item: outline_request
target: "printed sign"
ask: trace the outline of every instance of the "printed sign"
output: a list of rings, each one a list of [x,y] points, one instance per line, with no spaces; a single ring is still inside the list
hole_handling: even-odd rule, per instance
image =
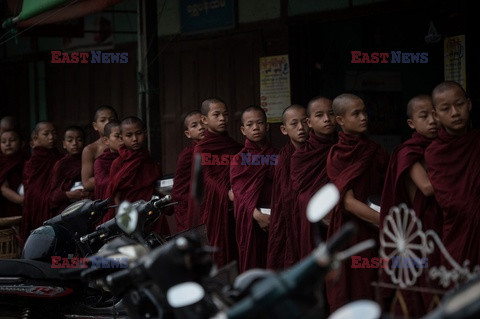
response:
[[[282,121],[281,116],[284,109],[291,104],[290,72],[288,55],[279,55],[260,58],[260,102],[267,114],[268,122],[273,123]]]
[[[460,36],[449,37],[444,39],[444,77],[446,81],[448,80],[455,81],[462,85],[466,91],[466,70],[465,47],[465,35],[458,35]]]

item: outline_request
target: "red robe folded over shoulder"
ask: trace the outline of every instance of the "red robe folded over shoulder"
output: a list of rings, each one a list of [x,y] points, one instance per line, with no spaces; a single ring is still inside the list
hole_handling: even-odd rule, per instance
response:
[[[252,268],[265,268],[266,264],[268,235],[266,232],[262,230],[258,224],[253,218],[253,213],[255,208],[266,207],[270,207],[272,184],[274,169],[277,158],[278,151],[268,144],[261,148],[246,138],[245,146],[235,158],[230,167],[230,182],[234,196],[234,212],[236,227],[236,236],[238,247],[238,259],[239,271],[242,272]]]
[[[81,180],[81,154],[75,155],[66,154],[64,157],[57,161],[53,169],[52,176],[50,183],[51,209],[54,216],[58,214],[71,203],[69,198],[66,196],[66,192],[70,190],[74,183]]]
[[[28,237],[30,231],[42,225],[44,221],[54,216],[50,210],[49,185],[55,163],[63,156],[55,149],[49,149],[42,147],[34,147],[32,156],[25,164],[22,178],[25,190],[21,229],[21,235],[24,240]]]
[[[297,237],[293,232],[294,226],[293,203],[295,196],[295,191],[293,190],[290,175],[290,169],[291,157],[295,150],[295,148],[289,140],[286,145],[280,150],[277,164],[275,168],[272,191],[270,223],[268,234],[267,268],[277,270],[289,267],[299,260],[298,255],[298,246]]]
[[[388,153],[378,144],[363,135],[357,136],[339,132],[339,142],[332,147],[327,158],[327,172],[329,179],[338,187],[340,194],[339,203],[332,212],[327,234],[328,238],[341,229],[343,225],[350,221],[354,222],[358,228],[356,235],[350,241],[350,245],[369,239],[378,240],[378,228],[347,211],[343,206],[344,197],[347,191],[352,189],[356,199],[365,203],[369,196],[382,193],[384,178],[388,163]],[[352,268],[351,259],[342,263],[339,280],[326,282],[327,296],[330,306],[330,311],[334,311],[348,302],[360,299],[374,299],[374,289],[370,283],[377,280],[377,269]],[[357,254],[363,258],[370,258],[377,257],[376,249],[371,249]]]
[[[309,138],[305,144],[294,152],[291,161],[291,177],[293,184],[293,188],[297,194],[294,210],[297,228],[294,233],[298,234],[299,252],[300,260],[308,255],[314,248],[314,243],[311,225],[306,216],[306,210],[308,203],[313,195],[323,186],[329,181],[326,171],[326,162],[328,153],[331,147],[336,141],[336,135],[331,138],[319,137],[311,130]],[[327,229],[325,225],[324,233],[320,234],[325,241]]]
[[[110,172],[110,181],[106,191],[106,197],[114,199],[117,193],[120,193],[120,202],[125,200],[131,202],[142,200],[149,201],[154,193],[155,181],[162,178],[162,174],[159,164],[152,158],[148,150],[144,148],[137,150],[132,150],[128,149],[123,145],[119,150],[119,157],[113,161]],[[152,230],[162,235],[168,235],[170,234],[166,217],[163,213],[153,226],[151,226]],[[111,209],[104,217],[103,222],[107,221],[114,217],[114,213]]]
[[[480,206],[479,202],[480,196],[480,130],[472,130],[463,136],[453,136],[441,129],[436,140],[426,149],[425,156],[428,174],[434,190],[435,196],[442,210],[443,214],[442,241],[450,255],[461,265],[468,259],[471,267],[480,264]],[[450,270],[450,265],[443,260],[444,265]]]
[[[188,204],[190,192],[191,174],[193,155],[194,147],[196,143],[192,143],[192,145],[185,147],[178,157],[174,179],[174,184],[172,190],[172,201],[177,202],[174,208],[175,219],[176,221],[177,232],[185,231],[191,227],[189,220],[191,219],[188,215]]]
[[[16,153],[9,156],[0,154],[0,185],[7,181],[10,189],[16,191],[22,182],[22,177],[23,169],[28,157],[22,150]],[[0,195],[0,201],[2,209],[0,212],[0,217],[9,217],[22,215],[22,206],[14,203],[8,200]]]
[[[388,214],[391,207],[404,203],[415,211],[417,217],[422,223],[422,231],[432,229],[441,237],[442,219],[442,214],[439,206],[435,199],[435,195],[426,197],[418,188],[416,191],[412,203],[407,191],[407,180],[410,180],[409,171],[413,164],[424,161],[425,149],[432,143],[433,139],[429,139],[416,132],[412,136],[412,137],[394,149],[391,155],[383,189],[381,200],[380,227],[380,232],[382,232],[385,217]],[[402,291],[402,295],[409,305],[409,314],[416,317],[424,315],[427,310],[432,298],[432,294],[409,291]],[[416,286],[423,287],[436,288],[432,283],[428,283],[425,271],[417,281]],[[438,257],[436,252],[427,256],[429,267],[438,265]],[[380,279],[383,281],[391,282],[386,274]],[[393,294],[394,290],[388,290],[387,294]],[[400,311],[396,314],[401,315]]]
[[[110,175],[110,171],[113,161],[119,156],[119,152],[112,152],[108,147],[99,157],[95,159],[94,166],[95,185],[94,192],[94,199],[107,199],[106,192],[109,182]]]
[[[227,134],[216,134],[206,130],[204,138],[194,147],[194,154],[202,154],[203,185],[203,200],[199,210],[201,215],[197,216],[192,200],[189,204],[188,214],[192,219],[191,225],[205,224],[209,241],[211,245],[219,248],[213,255],[214,262],[220,267],[232,261],[237,260],[238,255],[235,234],[235,225],[233,213],[233,206],[228,197],[228,192],[230,189],[230,155],[235,155],[241,150],[243,146],[234,140]],[[203,158],[209,158],[208,164]]]

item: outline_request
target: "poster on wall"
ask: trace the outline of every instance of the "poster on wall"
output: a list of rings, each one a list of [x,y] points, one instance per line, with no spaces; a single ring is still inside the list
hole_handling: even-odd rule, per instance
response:
[[[466,70],[465,47],[465,35],[460,35],[458,36],[449,37],[444,39],[444,76],[445,80],[455,81],[461,84],[466,91]]]
[[[291,104],[290,72],[288,55],[278,55],[276,56],[261,57],[259,62],[260,78],[260,103],[266,112],[269,123],[277,123],[282,121],[281,117],[282,115],[283,109]]]

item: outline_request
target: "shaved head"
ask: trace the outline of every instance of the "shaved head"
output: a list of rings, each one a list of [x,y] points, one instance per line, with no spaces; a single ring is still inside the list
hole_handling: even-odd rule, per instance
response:
[[[241,117],[241,125],[244,125],[244,120],[243,118],[245,113],[253,111],[257,111],[261,113],[263,117],[265,124],[267,121],[267,117],[264,109],[259,106],[254,105],[246,107],[242,112]]]
[[[130,116],[123,119],[122,120],[120,126],[121,124],[121,128],[125,125],[131,125],[135,124],[141,127],[142,131],[146,129],[145,123],[139,118],[135,116]]]
[[[184,118],[183,123],[185,129],[188,129],[188,122],[189,118],[195,115],[202,115],[201,111],[197,110],[195,110],[186,114]]]
[[[0,133],[4,131],[10,130],[14,130],[18,129],[18,122],[14,116],[4,116],[0,121]]]
[[[42,121],[37,123],[32,133],[33,133],[33,136],[39,135],[38,134],[42,128],[42,126],[47,125],[51,125],[53,128],[54,126],[52,122],[44,121]]]
[[[85,134],[84,130],[80,127],[75,125],[71,125],[73,126],[70,126],[65,129],[64,140],[65,140],[66,133],[69,131],[74,131],[80,133],[81,137],[84,138],[85,138]]]
[[[111,121],[105,125],[104,130],[104,135],[105,137],[109,137],[110,136],[112,132],[115,127],[120,127],[120,122],[115,120],[113,121]]]
[[[221,103],[225,105],[226,107],[226,103],[222,100],[218,98],[210,98],[203,101],[201,107],[201,114],[205,116],[207,116],[209,111],[210,111],[210,105],[216,103]]]
[[[287,118],[286,117],[286,113],[287,113],[292,110],[300,110],[305,111],[305,107],[301,105],[297,104],[293,104],[285,108],[282,113],[282,122],[285,126]]]
[[[318,101],[322,101],[322,100],[328,103],[331,103],[331,100],[323,96],[317,96],[313,98],[308,102],[306,110],[307,116],[308,117],[310,117],[311,113],[311,110],[312,104]]]
[[[344,116],[346,112],[352,101],[356,100],[360,100],[363,103],[362,99],[356,95],[348,93],[343,93],[338,96],[333,100],[332,107],[335,115],[338,116]]]
[[[435,106],[435,96],[444,92],[447,90],[454,89],[458,89],[463,95],[467,100],[468,97],[464,88],[458,83],[454,81],[444,81],[436,86],[433,90],[432,93],[432,100],[434,108]]]
[[[108,105],[100,105],[95,111],[94,118],[94,122],[96,122],[99,116],[99,113],[103,111],[110,111],[113,115],[116,120],[118,117],[116,110],[112,107]]]
[[[407,112],[406,114],[408,119],[412,119],[413,109],[416,104],[417,103],[421,101],[428,101],[431,103],[432,103],[432,99],[429,95],[423,94],[419,94],[410,99],[407,105]]]

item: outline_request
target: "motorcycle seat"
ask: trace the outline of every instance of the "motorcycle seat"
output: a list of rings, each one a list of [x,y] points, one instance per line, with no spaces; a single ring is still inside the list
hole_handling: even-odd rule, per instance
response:
[[[39,261],[22,259],[4,259],[0,261],[0,277],[18,277],[34,279],[62,279],[61,274],[61,270],[52,268],[52,265],[49,263]]]

